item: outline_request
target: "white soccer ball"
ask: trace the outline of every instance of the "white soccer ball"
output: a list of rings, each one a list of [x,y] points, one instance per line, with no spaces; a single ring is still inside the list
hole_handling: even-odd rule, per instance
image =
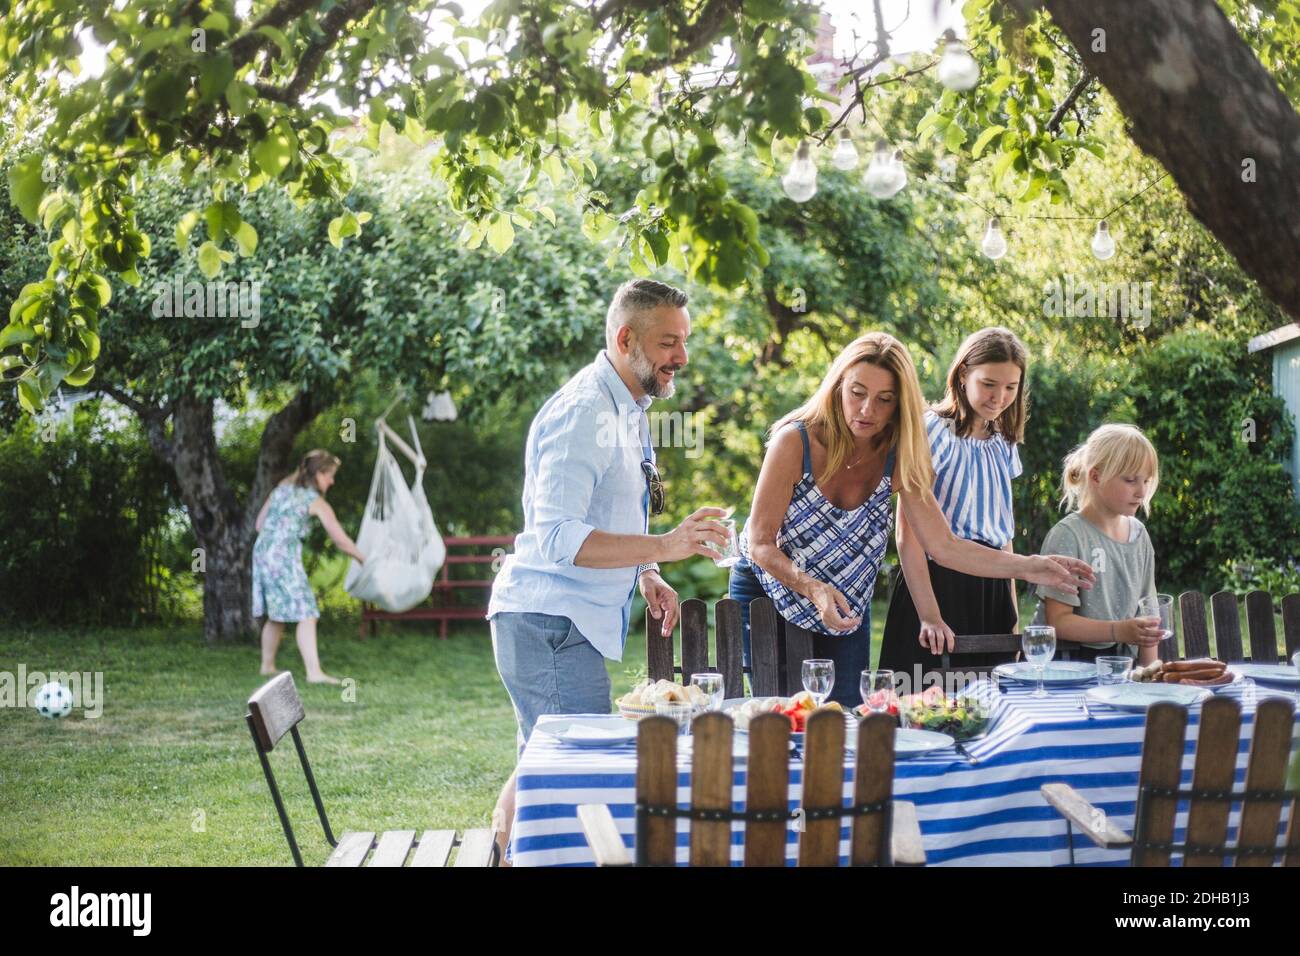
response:
[[[66,717],[71,711],[74,703],[72,692],[61,683],[52,681],[45,684],[37,690],[34,700],[35,709],[43,717],[52,719]]]

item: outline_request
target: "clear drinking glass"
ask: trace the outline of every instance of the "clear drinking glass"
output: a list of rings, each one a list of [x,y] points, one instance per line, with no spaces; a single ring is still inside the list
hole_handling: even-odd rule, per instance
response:
[[[716,672],[692,673],[690,680],[691,684],[697,686],[709,698],[709,702],[704,709],[708,711],[720,711],[724,698],[723,674]]]
[[[860,692],[867,710],[872,713],[883,713],[888,711],[890,693],[895,687],[895,673],[891,670],[865,670],[861,672],[860,685]]]
[[[1048,696],[1044,688],[1043,677],[1046,664],[1053,659],[1056,647],[1056,636],[1054,627],[1048,626],[1031,625],[1024,628],[1022,634],[1022,649],[1026,659],[1034,667],[1038,677],[1038,687],[1030,696],[1037,698],[1044,698]]]
[[[726,528],[728,540],[727,545],[713,560],[718,567],[729,568],[738,562],[739,556],[736,533],[736,524],[734,518],[724,518],[716,520]]]
[[[1300,650],[1291,657],[1291,663],[1298,673],[1300,673]],[[1297,685],[1296,697],[1297,709],[1300,709],[1300,685]]]
[[[1172,609],[1173,599],[1172,595],[1160,593],[1153,596],[1144,596],[1139,602],[1137,616],[1158,619],[1162,634],[1162,640],[1169,639],[1172,635]]]
[[[674,720],[678,726],[678,735],[684,735],[689,734],[691,720],[694,713],[694,707],[690,702],[682,701],[660,701],[655,704],[656,715],[665,716]]]
[[[1133,658],[1126,656],[1115,655],[1117,656],[1098,656],[1095,661],[1099,683],[1104,685],[1121,683],[1125,681],[1133,666]]]
[[[834,685],[835,675],[834,661],[827,659],[808,659],[803,662],[802,669],[802,677],[803,687],[813,696],[817,706],[821,707]]]

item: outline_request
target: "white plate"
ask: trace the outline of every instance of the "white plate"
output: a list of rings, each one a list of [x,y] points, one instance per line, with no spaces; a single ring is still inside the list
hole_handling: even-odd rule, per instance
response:
[[[1228,670],[1250,678],[1261,684],[1294,687],[1300,684],[1300,673],[1293,665],[1245,663],[1228,664]]]
[[[936,732],[917,729],[898,729],[895,734],[895,759],[903,759],[954,746],[954,738],[948,735]]]
[[[638,726],[620,717],[578,717],[551,721],[539,726],[538,730],[568,745],[595,748],[626,745],[636,741]]]
[[[1120,684],[1100,686],[1087,690],[1084,695],[1089,702],[1101,704],[1123,711],[1132,712],[1144,712],[1157,702],[1170,702],[1191,707],[1212,697],[1211,689],[1177,684],[1125,682]]]
[[[1043,672],[1043,684],[1048,685],[1072,685],[1085,683],[1098,677],[1095,663],[1075,661],[1056,661],[1047,663]],[[1017,662],[997,665],[992,672],[998,676],[1028,684],[1038,684],[1038,677],[1033,665],[1027,662]]]

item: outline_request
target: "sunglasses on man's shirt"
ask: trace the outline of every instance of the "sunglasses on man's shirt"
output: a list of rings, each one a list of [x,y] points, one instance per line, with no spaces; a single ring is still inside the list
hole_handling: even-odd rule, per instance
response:
[[[644,459],[641,464],[643,474],[646,480],[650,499],[650,513],[656,516],[663,513],[665,505],[664,487],[659,473],[654,463],[648,459]]]

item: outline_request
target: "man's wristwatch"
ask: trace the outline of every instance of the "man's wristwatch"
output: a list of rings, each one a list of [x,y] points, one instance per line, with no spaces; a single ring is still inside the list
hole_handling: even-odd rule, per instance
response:
[[[637,569],[637,576],[639,576],[646,571],[653,571],[658,572],[660,569],[657,563],[652,562],[645,564],[639,565]]]

